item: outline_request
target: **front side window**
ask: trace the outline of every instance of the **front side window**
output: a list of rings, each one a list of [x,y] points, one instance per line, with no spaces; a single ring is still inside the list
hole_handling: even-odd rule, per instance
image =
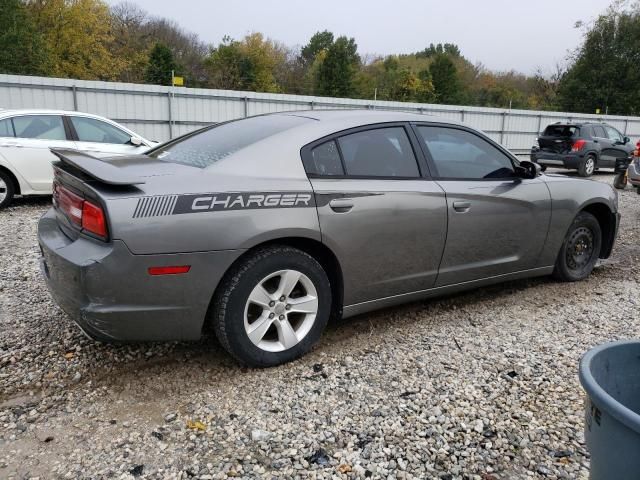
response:
[[[347,175],[354,176],[383,177],[416,178],[420,176],[418,165],[405,129],[401,127],[386,127],[354,133],[340,137],[338,141],[342,154]]]
[[[147,153],[151,157],[164,161],[183,164],[200,168],[205,168],[253,144],[289,129],[314,121],[308,118],[294,115],[267,115],[247,118],[220,124],[193,134],[188,134]]]
[[[621,134],[614,128],[609,126],[605,126],[605,129],[607,133],[609,139],[615,142],[623,143],[623,138]]]
[[[450,179],[486,179],[515,177],[512,160],[500,150],[484,139],[470,132],[452,128],[419,126],[417,130],[421,139],[424,143],[433,160],[439,178]]]
[[[309,157],[304,162],[305,169],[308,174],[323,176],[343,176],[344,172],[339,152],[335,141],[331,140],[320,145],[312,149]]]
[[[11,121],[11,119],[2,119],[4,120],[0,120],[0,137],[14,137],[13,128]]]
[[[105,122],[91,118],[71,116],[70,119],[76,131],[79,141],[84,142],[104,143],[115,144],[125,144],[131,141],[131,135]]]
[[[30,115],[26,116],[19,116],[12,119],[16,137],[21,138],[36,139],[55,140],[66,140],[66,136],[63,121],[61,116],[53,115]]]

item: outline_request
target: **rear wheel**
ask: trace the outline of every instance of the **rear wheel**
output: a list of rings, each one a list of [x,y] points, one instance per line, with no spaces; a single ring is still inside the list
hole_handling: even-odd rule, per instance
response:
[[[273,246],[256,251],[226,275],[214,299],[212,315],[213,327],[220,342],[231,355],[244,364],[257,367],[268,367],[291,361],[307,352],[318,340],[328,321],[331,307],[331,291],[328,278],[323,268],[313,257],[295,248],[284,246]]]
[[[594,154],[589,154],[583,159],[578,167],[578,171],[579,175],[583,177],[587,177],[591,176],[594,172],[596,168],[596,158]]]
[[[0,170],[0,209],[2,209],[9,205],[13,199],[15,192],[15,188],[12,180],[9,175],[4,172]]]
[[[595,266],[601,250],[602,238],[601,228],[596,218],[588,212],[581,212],[576,216],[565,237],[558,256],[553,274],[558,280],[570,282],[581,280],[589,276]]]

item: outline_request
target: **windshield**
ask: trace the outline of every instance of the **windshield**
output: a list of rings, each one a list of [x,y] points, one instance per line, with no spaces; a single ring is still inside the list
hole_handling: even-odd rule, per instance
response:
[[[200,168],[205,168],[252,144],[271,136],[313,120],[304,117],[289,115],[267,115],[253,117],[224,123],[191,135],[186,135],[149,152],[149,156],[164,161],[183,164]]]

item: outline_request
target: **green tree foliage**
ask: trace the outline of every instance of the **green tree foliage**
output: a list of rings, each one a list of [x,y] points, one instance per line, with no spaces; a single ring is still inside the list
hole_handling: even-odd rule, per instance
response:
[[[457,104],[461,102],[462,98],[462,89],[455,64],[447,54],[439,53],[435,57],[429,68],[429,72],[431,76],[437,102],[445,104]]]
[[[313,63],[320,52],[328,50],[334,43],[334,36],[332,32],[326,31],[315,33],[310,39],[308,44],[301,49],[300,56],[305,65],[309,65]]]
[[[286,53],[273,40],[265,39],[261,33],[254,33],[246,36],[243,40],[239,41],[226,37],[218,47],[213,49],[205,61],[205,65],[209,74],[209,85],[217,88],[241,90],[248,90],[262,92],[279,92],[279,87],[274,76],[278,66],[285,61]]]
[[[354,81],[357,70],[360,64],[360,58],[357,52],[357,45],[354,39],[341,36],[336,39],[326,50],[326,55],[318,67],[318,72],[316,82],[316,91],[319,95],[341,97],[346,97],[354,93]]]
[[[149,60],[144,77],[146,82],[148,83],[160,85],[172,85],[172,72],[176,72],[180,69],[174,59],[172,51],[165,45],[161,43],[156,43],[149,56]]]
[[[600,16],[586,33],[584,43],[576,53],[575,60],[560,83],[559,90],[560,107],[572,111],[593,113],[598,109],[617,114],[638,114],[640,109],[640,9],[637,5],[628,11],[611,9],[604,15]]]
[[[1,0],[0,5],[0,71],[3,73],[37,75],[46,74],[47,70],[48,53],[46,49],[44,40],[40,32],[36,28],[28,10],[21,0]]]

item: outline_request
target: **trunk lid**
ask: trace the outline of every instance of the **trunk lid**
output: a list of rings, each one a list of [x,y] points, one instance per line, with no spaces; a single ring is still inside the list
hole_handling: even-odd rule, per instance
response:
[[[566,153],[571,151],[574,143],[580,136],[580,129],[577,125],[561,124],[552,124],[554,125],[549,125],[538,139],[540,150],[555,153]]]

